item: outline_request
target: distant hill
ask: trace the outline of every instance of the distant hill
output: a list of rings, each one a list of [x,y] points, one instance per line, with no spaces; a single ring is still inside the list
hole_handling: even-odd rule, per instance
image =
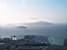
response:
[[[16,26],[17,28],[21,28],[26,29],[28,27],[24,26]]]
[[[23,24],[25,25],[29,25],[31,26],[34,25],[32,26],[39,25],[45,25],[43,26],[51,25],[55,25],[52,23],[41,21],[39,21],[39,22],[27,23]]]

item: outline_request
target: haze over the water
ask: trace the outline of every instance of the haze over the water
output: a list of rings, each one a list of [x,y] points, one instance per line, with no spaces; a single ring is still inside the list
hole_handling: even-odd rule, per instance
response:
[[[43,20],[41,21],[46,21],[54,23],[66,23],[67,16],[66,12],[67,14],[67,0],[0,0],[0,24],[1,26],[5,26],[6,24],[19,23],[25,23],[37,21]]]

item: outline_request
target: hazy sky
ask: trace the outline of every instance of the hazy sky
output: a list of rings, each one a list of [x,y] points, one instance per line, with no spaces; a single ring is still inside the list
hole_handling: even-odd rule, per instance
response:
[[[10,24],[8,23],[12,24],[10,23],[23,23],[27,22],[40,21],[38,20],[42,21],[40,20],[45,21],[56,23],[66,23],[67,15],[67,0],[0,0],[0,25]]]

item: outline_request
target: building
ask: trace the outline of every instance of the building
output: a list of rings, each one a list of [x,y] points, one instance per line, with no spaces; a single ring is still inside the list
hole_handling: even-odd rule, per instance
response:
[[[39,43],[43,43],[48,44],[49,43],[48,38],[47,36],[43,36],[33,35],[27,35],[23,37],[25,38],[23,39],[26,39],[29,45],[29,43],[34,43],[36,44]]]
[[[65,38],[64,42],[64,46],[67,46],[67,38]]]

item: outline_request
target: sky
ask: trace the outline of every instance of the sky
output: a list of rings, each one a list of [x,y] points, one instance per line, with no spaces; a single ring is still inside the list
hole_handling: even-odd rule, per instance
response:
[[[0,0],[0,25],[3,25],[17,23],[25,23],[32,22],[41,21],[45,21],[55,23],[67,23],[66,21],[67,19],[67,0]]]

